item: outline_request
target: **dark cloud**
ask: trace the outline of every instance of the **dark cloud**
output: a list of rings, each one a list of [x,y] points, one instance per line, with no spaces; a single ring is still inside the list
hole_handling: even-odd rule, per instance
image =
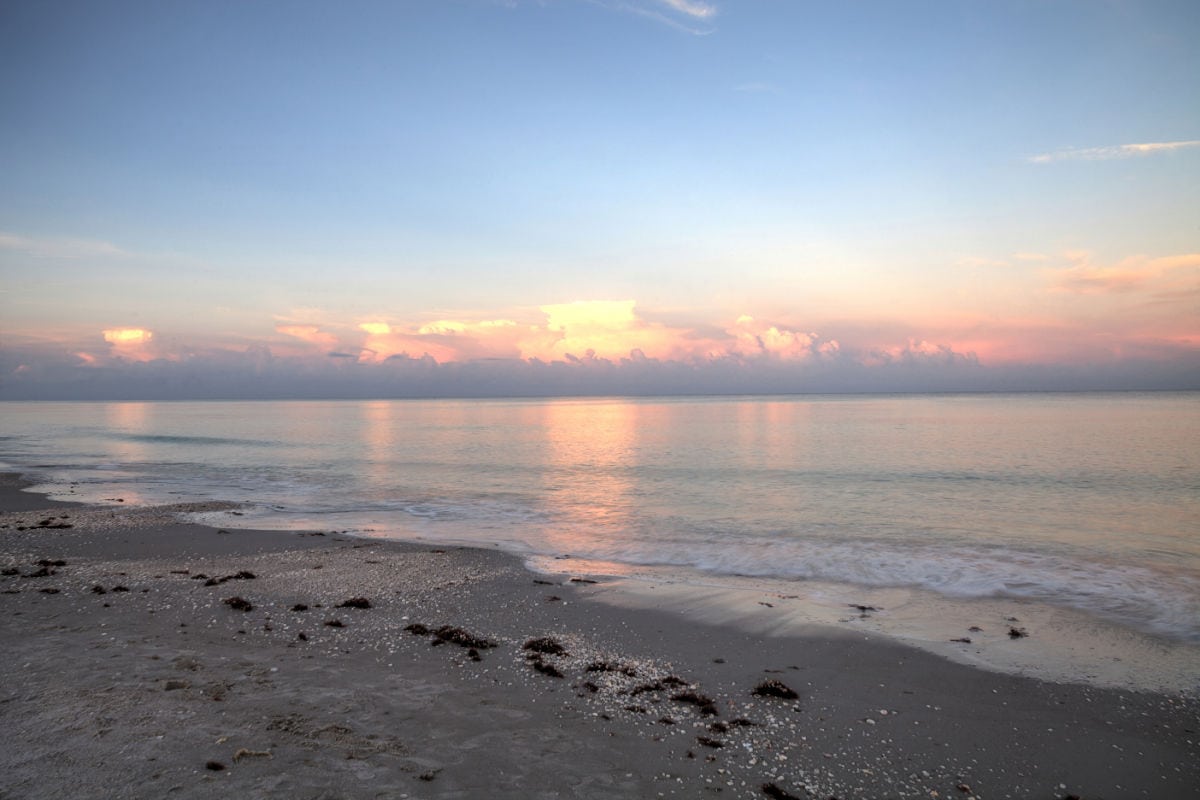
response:
[[[267,347],[253,347],[239,352],[221,351],[172,360],[133,361],[116,358],[101,364],[88,364],[75,355],[36,348],[0,351],[0,400],[89,400],[417,398],[424,397],[791,394],[804,393],[1113,390],[1200,390],[1200,354],[1188,353],[1169,360],[1136,357],[1093,364],[987,367],[974,358],[936,345],[883,354],[868,362],[842,354],[802,361],[731,356],[688,362],[653,359],[637,352],[621,360],[585,356],[569,361],[486,359],[441,364],[429,357],[394,356],[380,363],[359,362],[348,354],[333,352],[323,359],[273,356]]]

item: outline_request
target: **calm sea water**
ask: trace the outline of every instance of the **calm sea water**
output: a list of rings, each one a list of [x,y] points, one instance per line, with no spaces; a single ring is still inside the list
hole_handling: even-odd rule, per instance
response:
[[[1019,596],[1083,610],[1140,630],[1200,643],[1200,394],[1112,394],[539,400],[136,403],[6,403],[0,406],[0,466],[25,473],[58,495],[91,501],[157,504],[201,499],[248,503],[245,516],[220,521],[258,527],[334,529],[385,536],[497,544],[532,556],[566,554],[627,564],[684,566],[714,573],[922,588],[955,597]]]

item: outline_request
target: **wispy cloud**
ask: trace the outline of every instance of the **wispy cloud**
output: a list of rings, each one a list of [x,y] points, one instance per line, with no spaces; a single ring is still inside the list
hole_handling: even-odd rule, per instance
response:
[[[1032,156],[1027,159],[1028,163],[1043,164],[1067,160],[1085,160],[1089,161],[1110,160],[1152,155],[1200,146],[1200,140],[1187,140],[1187,141],[1135,143],[1089,148],[1071,148]]]
[[[108,241],[70,238],[51,238],[29,237],[0,231],[0,250],[15,250],[40,258],[81,259],[87,258],[130,255],[125,251]]]
[[[719,14],[715,4],[698,0],[589,0],[595,4],[610,10],[634,14],[657,22],[686,33],[697,36],[707,36],[713,32],[712,28],[697,27],[695,23],[708,23]]]
[[[699,19],[708,19],[714,17],[717,12],[715,5],[705,2],[699,2],[696,0],[659,0],[660,3],[682,14]]]
[[[1155,288],[1176,290],[1181,287],[1174,286],[1170,279],[1180,279],[1193,287],[1195,278],[1200,276],[1200,254],[1185,254],[1155,258],[1140,256],[1129,257],[1114,265],[1095,265],[1087,252],[1068,254],[1068,259],[1072,262],[1070,267],[1053,271],[1053,288],[1078,294],[1123,293],[1148,288]]]

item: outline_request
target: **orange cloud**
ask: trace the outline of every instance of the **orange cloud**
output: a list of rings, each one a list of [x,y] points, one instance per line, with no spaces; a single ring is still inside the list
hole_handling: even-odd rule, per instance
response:
[[[105,341],[116,346],[139,345],[148,342],[153,339],[153,333],[149,330],[138,328],[121,328],[119,329],[109,329],[102,331]]]
[[[115,328],[102,331],[103,338],[110,346],[112,352],[119,357],[139,361],[145,361],[153,359],[156,355],[150,350],[150,345],[154,338],[154,332],[141,328]],[[90,361],[85,360],[88,364],[93,363],[94,359]]]
[[[659,323],[653,323],[640,319],[635,310],[636,300],[614,301],[579,301],[571,303],[542,305],[539,310],[547,316],[544,327],[534,329],[522,343],[522,356],[551,360],[561,359],[568,356],[616,359],[627,358],[637,349],[650,358],[659,358],[675,356],[679,348],[677,332]]]
[[[374,335],[383,335],[391,332],[391,327],[388,323],[380,322],[369,322],[365,323],[361,323],[358,327],[369,334]]]

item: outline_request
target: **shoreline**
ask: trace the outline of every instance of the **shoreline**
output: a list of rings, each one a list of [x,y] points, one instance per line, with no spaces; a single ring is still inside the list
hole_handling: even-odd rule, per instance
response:
[[[765,786],[795,797],[1131,797],[1184,796],[1200,781],[1200,701],[1188,694],[1121,691],[984,671],[867,632],[800,626],[767,634],[712,617],[612,602],[629,589],[600,575],[534,573],[518,557],[495,550],[354,538],[334,534],[216,529],[174,521],[172,510],[90,506],[39,499],[5,475],[0,492],[0,566],[10,573],[0,578],[0,669],[5,676],[0,716],[14,742],[0,762],[0,797],[53,797],[104,790],[112,797],[186,796],[409,797],[768,797]],[[418,624],[433,630],[449,625],[496,646],[462,647],[405,629]],[[755,696],[751,690],[770,679],[796,690],[795,699]],[[244,612],[224,602],[237,597],[252,606]],[[337,607],[361,596],[370,608]]]
[[[824,581],[793,581],[760,577],[711,575],[681,568],[641,568],[575,560],[569,562],[586,572],[611,576],[614,590],[597,599],[625,608],[659,608],[686,617],[729,625],[763,636],[779,636],[847,632],[877,636],[980,669],[1056,682],[1135,691],[1200,694],[1200,646],[1137,630],[1070,608],[1024,598],[949,598],[915,587],[870,587]],[[555,560],[541,557],[526,560],[532,569],[553,571]],[[1008,633],[1015,629],[1028,635],[1014,639]]]

